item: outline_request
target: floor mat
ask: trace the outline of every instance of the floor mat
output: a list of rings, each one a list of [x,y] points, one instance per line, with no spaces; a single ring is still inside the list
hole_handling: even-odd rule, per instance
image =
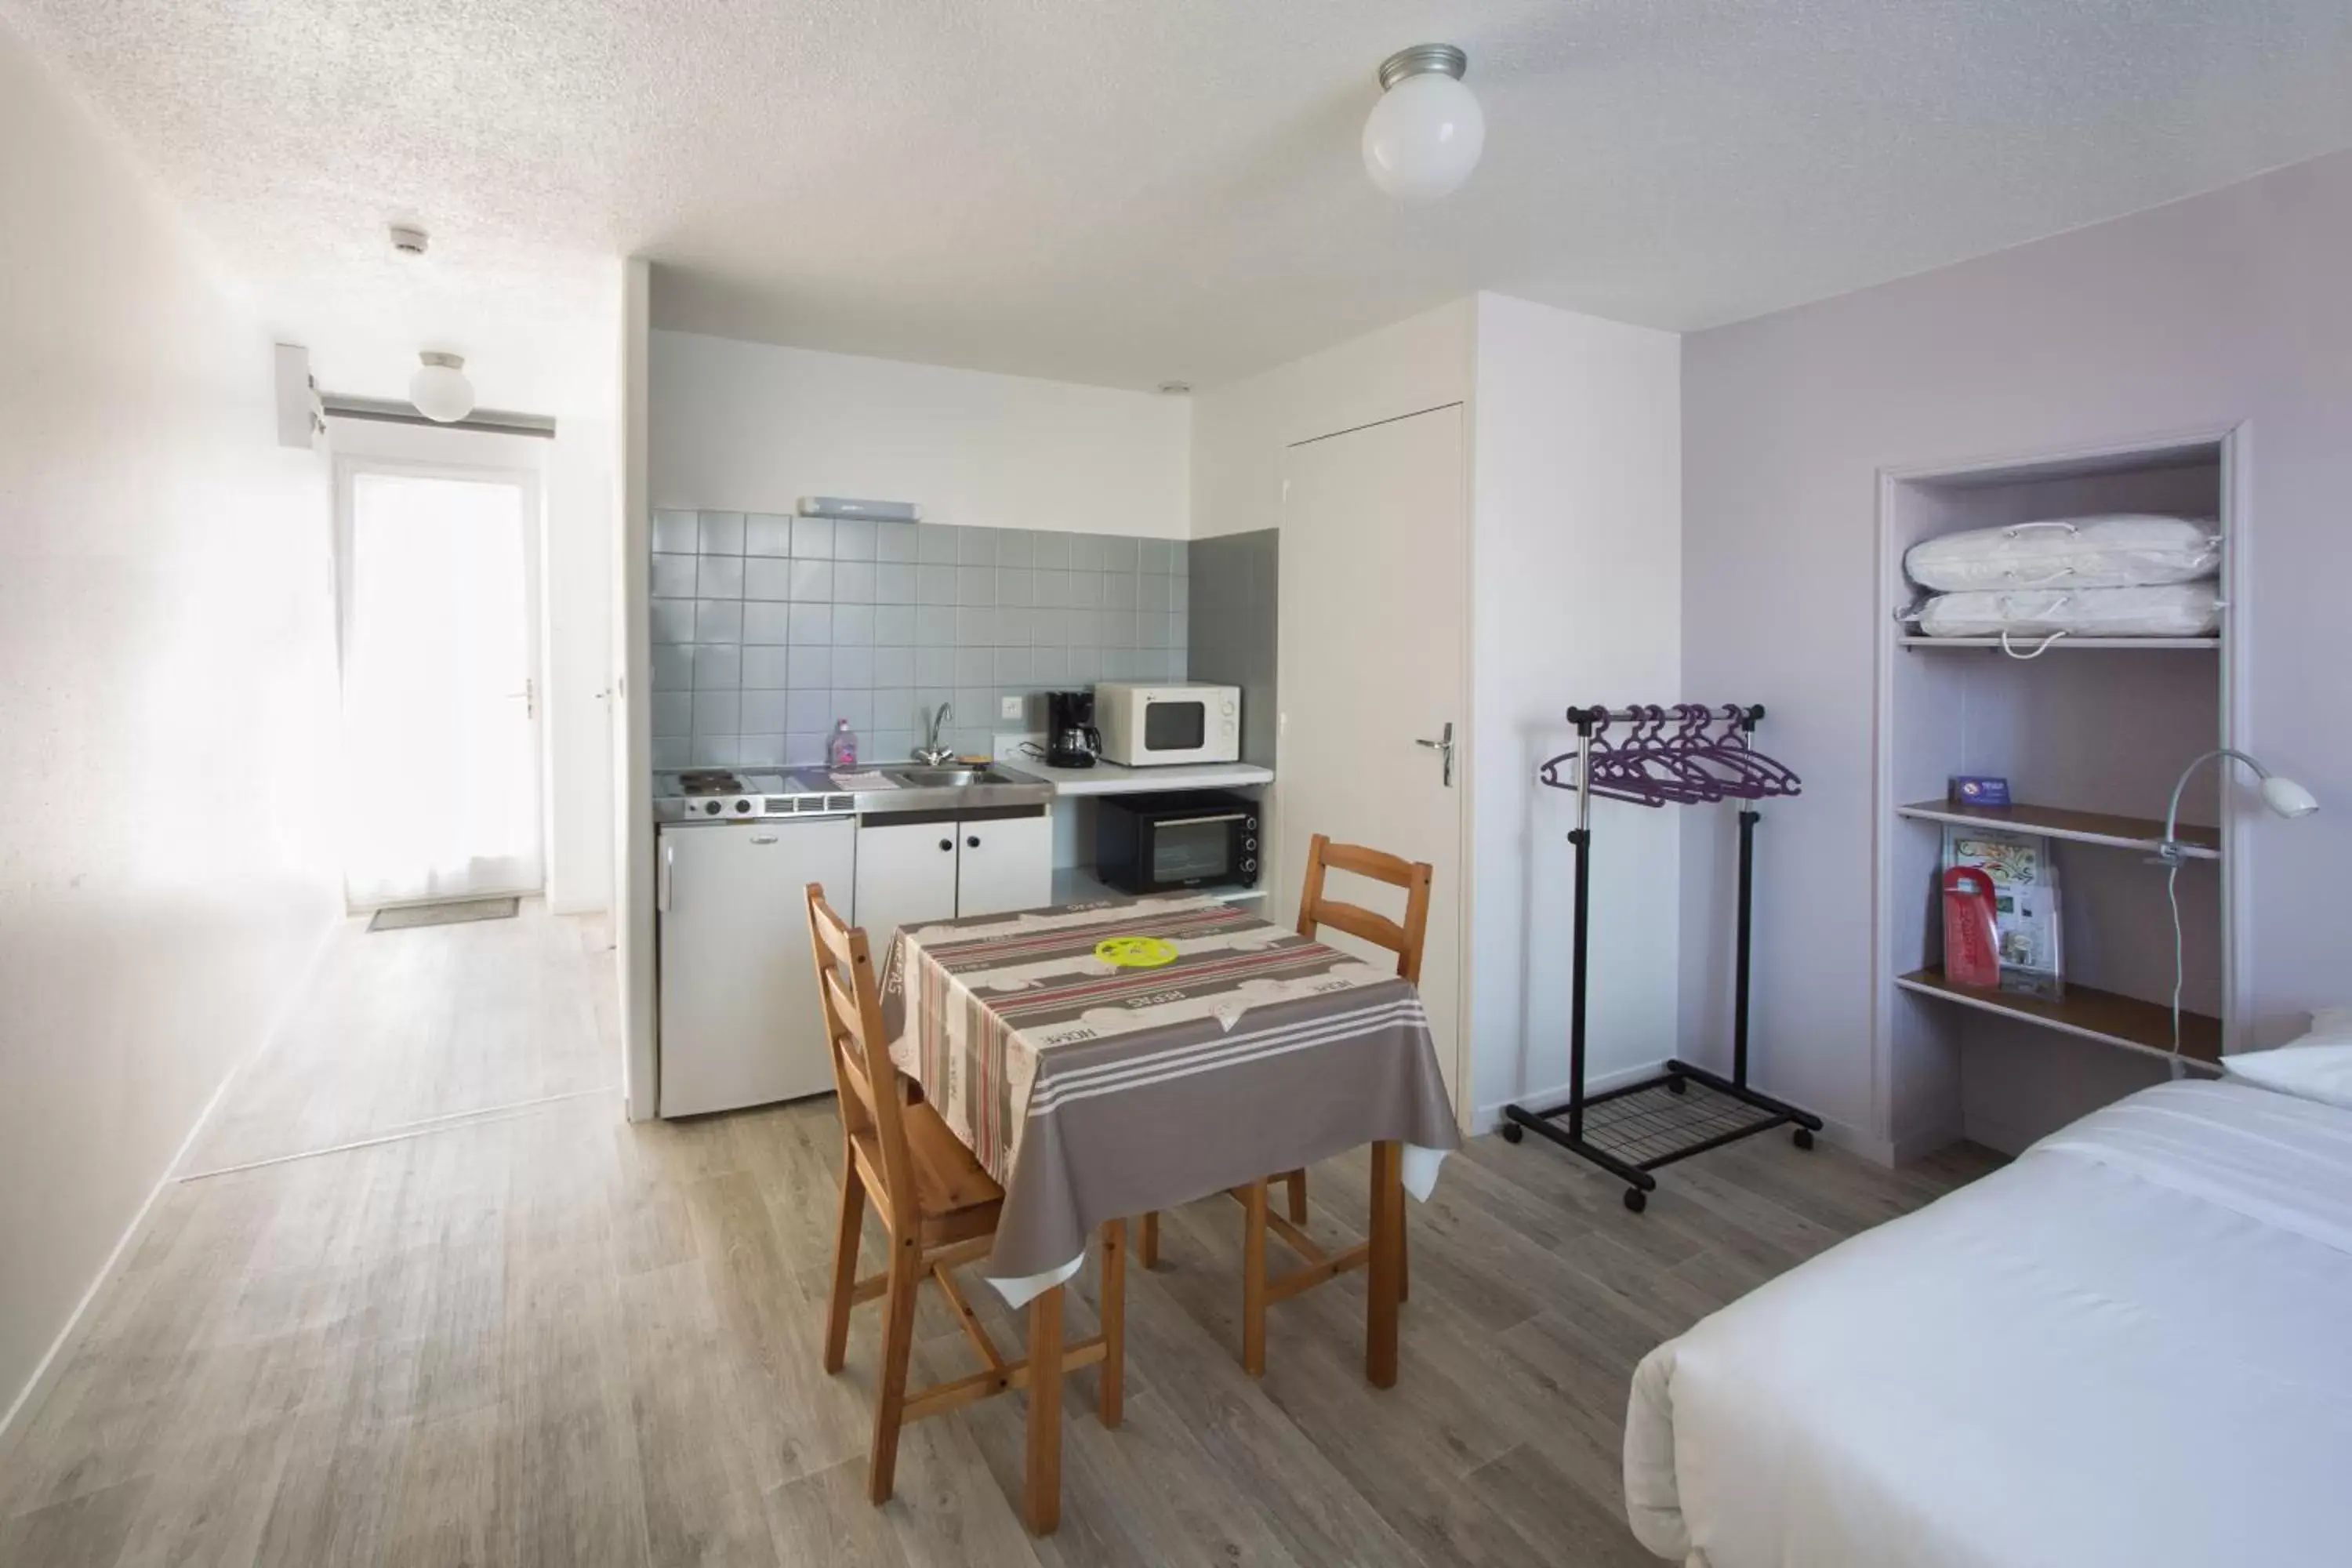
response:
[[[367,929],[375,931],[516,918],[519,908],[519,897],[504,897],[380,909],[373,915]]]

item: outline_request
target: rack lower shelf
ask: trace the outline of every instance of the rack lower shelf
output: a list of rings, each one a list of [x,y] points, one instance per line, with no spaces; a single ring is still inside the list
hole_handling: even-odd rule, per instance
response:
[[[1903,989],[2114,1045],[2168,1057],[2171,1034],[2170,1012],[2168,1006],[2070,982],[2062,999],[2051,1000],[1958,985],[1948,980],[1938,966],[1898,976],[1895,983]],[[2210,1066],[2219,1065],[2222,1047],[2222,1025],[2216,1017],[2184,1010],[2180,1016],[2182,1057]]]

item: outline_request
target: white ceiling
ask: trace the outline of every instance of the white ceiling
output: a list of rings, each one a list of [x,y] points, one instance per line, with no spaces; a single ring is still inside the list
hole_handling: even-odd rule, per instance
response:
[[[656,325],[1119,385],[1227,380],[1482,286],[1632,321],[1685,330],[1733,321],[2158,204],[2352,143],[2352,6],[2344,0],[0,0],[121,126],[286,331],[303,334],[336,389],[395,393],[421,345],[465,352],[488,405],[552,409],[612,363],[610,257],[638,251],[660,260]],[[1382,198],[1362,175],[1356,141],[1385,53],[1424,38],[1464,45],[1489,121],[1485,164],[1455,197],[1418,208]],[[393,216],[423,219],[436,245],[422,265],[393,258],[381,235]]]

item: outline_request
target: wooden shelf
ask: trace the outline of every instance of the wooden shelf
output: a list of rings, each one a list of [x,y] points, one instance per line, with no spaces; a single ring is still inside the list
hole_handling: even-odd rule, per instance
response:
[[[1897,806],[1897,815],[1912,819],[1967,826],[1979,826],[2112,847],[2154,852],[2164,833],[2160,820],[2021,804],[2007,807],[1961,806],[1944,801],[1929,801]],[[2221,858],[2219,829],[2183,823],[2178,832],[2187,858],[2204,859]]]
[[[2103,637],[2065,635],[2050,641],[2049,647],[2062,649],[2195,650],[2214,651],[2221,646],[2218,635],[2192,637]],[[1906,634],[1897,639],[1906,648],[1968,648],[2002,650],[2000,637],[1937,637]],[[2013,635],[2010,643],[2030,658],[2042,640],[2042,635],[2028,636]]]
[[[1939,966],[1899,976],[1895,983],[1906,990],[2158,1056],[2169,1057],[2170,1016],[2168,1006],[2070,983],[2059,1001],[1961,986],[1948,981]],[[2220,1019],[2184,1010],[2180,1016],[2181,1056],[2210,1067],[2218,1066],[2221,1055],[2222,1027]]]

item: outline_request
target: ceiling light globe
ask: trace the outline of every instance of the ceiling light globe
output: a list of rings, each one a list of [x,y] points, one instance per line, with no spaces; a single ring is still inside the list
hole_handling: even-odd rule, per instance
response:
[[[1441,71],[1409,76],[1386,90],[1367,119],[1362,134],[1362,154],[1370,179],[1386,194],[1404,200],[1433,200],[1449,195],[1463,184],[1476,165],[1484,147],[1484,116],[1475,95],[1463,82]]]
[[[475,391],[462,369],[463,362],[458,356],[426,352],[419,356],[424,363],[413,375],[409,386],[410,400],[418,412],[436,423],[455,423],[467,417],[475,408]]]

